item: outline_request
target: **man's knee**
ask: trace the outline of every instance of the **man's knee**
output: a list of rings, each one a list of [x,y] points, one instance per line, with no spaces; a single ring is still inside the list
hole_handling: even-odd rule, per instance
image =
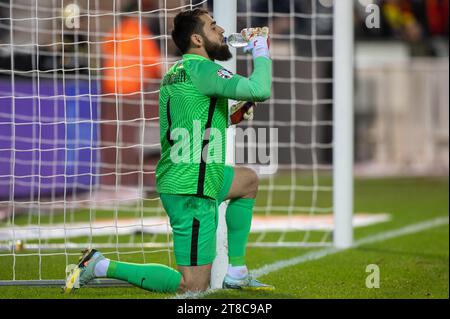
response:
[[[250,198],[256,198],[257,192],[258,192],[259,180],[258,176],[255,171],[251,169],[247,169],[248,181],[249,185],[248,186],[248,195],[245,197]]]
[[[204,291],[209,288],[211,273],[211,264],[207,265],[199,266],[180,266],[179,269],[182,274],[182,279],[179,287],[182,291],[187,292],[187,291],[196,292]]]
[[[181,281],[180,284],[180,289],[185,292],[199,292],[206,291],[209,287],[209,279],[201,278],[187,277],[183,276]]]

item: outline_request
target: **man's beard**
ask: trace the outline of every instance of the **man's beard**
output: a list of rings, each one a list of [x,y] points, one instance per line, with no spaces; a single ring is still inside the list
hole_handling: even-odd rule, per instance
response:
[[[204,36],[205,45],[205,49],[209,57],[213,60],[222,61],[226,61],[232,58],[232,53],[231,53],[227,44],[220,44],[214,43],[210,41],[205,37]]]

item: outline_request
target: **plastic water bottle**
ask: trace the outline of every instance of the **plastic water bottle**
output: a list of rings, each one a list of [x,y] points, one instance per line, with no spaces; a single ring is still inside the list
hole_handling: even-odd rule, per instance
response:
[[[249,41],[240,33],[231,33],[226,39],[226,43],[230,46],[236,48],[240,48],[245,47],[247,46]]]
[[[243,29],[240,33],[233,33],[229,35],[226,39],[226,43],[231,46],[235,48],[240,48],[245,47],[249,44],[250,40],[251,39],[255,36],[259,35],[268,36],[269,32],[269,28],[265,27],[261,28],[257,27],[259,28],[247,28]]]

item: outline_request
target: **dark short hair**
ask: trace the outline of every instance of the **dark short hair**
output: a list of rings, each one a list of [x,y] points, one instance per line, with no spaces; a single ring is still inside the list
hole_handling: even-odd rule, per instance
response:
[[[191,45],[191,37],[193,33],[203,34],[203,29],[204,23],[200,20],[200,16],[210,13],[206,10],[201,8],[197,8],[193,10],[182,11],[177,15],[174,20],[174,28],[172,32],[172,38],[174,42],[183,55],[190,49]]]

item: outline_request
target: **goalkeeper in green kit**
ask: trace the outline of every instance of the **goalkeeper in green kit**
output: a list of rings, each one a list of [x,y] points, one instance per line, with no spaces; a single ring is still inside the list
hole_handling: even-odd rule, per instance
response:
[[[159,264],[134,264],[110,260],[94,249],[87,250],[82,256],[75,272],[67,278],[66,291],[71,291],[78,280],[81,287],[94,278],[105,277],[122,280],[147,290],[162,292],[191,291],[203,291],[209,288],[212,264],[216,254],[216,232],[218,220],[218,206],[225,200],[230,200],[226,213],[229,264],[227,273],[223,281],[223,288],[270,290],[275,288],[251,277],[246,266],[245,253],[258,186],[258,176],[250,168],[225,166],[226,129],[230,119],[232,124],[252,117],[253,102],[269,100],[271,91],[272,63],[269,54],[269,34],[255,32],[244,50],[253,55],[254,71],[249,78],[236,75],[216,64],[213,60],[226,61],[232,57],[224,37],[224,31],[204,9],[196,9],[182,12],[175,17],[172,39],[184,56],[167,73],[162,80],[159,100],[161,155],[156,171],[157,189],[173,230],[174,250],[178,270]],[[252,103],[238,103],[234,114],[228,114],[228,99]]]

